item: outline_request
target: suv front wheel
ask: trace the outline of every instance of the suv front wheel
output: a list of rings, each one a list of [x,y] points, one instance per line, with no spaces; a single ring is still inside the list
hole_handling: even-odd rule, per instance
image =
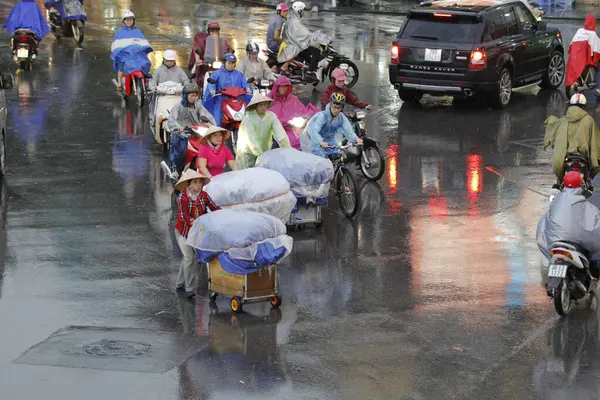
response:
[[[398,89],[398,93],[401,100],[406,103],[412,103],[416,104],[417,103],[421,100],[423,93],[418,91],[402,89]]]
[[[489,94],[489,98],[493,105],[498,108],[505,108],[509,103],[511,98],[512,92],[512,76],[509,70],[504,67],[500,72],[496,90],[495,90]]]
[[[542,84],[543,88],[557,89],[563,82],[565,75],[565,63],[563,53],[560,51],[554,51],[550,57],[548,66],[546,72],[543,77]]]

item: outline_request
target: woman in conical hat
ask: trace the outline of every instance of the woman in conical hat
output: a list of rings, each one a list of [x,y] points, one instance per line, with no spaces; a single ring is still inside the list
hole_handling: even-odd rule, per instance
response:
[[[197,170],[205,176],[211,178],[222,173],[226,164],[231,170],[235,170],[239,169],[237,164],[231,151],[224,143],[228,140],[231,134],[228,130],[217,126],[211,125],[208,129],[201,134],[200,145],[197,158]]]

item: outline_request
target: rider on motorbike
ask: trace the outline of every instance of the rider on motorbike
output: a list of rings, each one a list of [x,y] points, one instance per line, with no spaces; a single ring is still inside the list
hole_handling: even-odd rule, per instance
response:
[[[361,101],[344,85],[347,78],[347,73],[343,70],[337,67],[332,73],[332,83],[323,90],[320,99],[321,107],[324,108],[328,104],[333,93],[342,93],[346,98],[347,103],[355,107],[370,110],[373,108],[369,104]]]
[[[267,31],[267,36],[266,38],[267,46],[273,53],[278,54],[281,42],[282,42],[282,34],[283,26],[286,20],[289,10],[288,6],[284,3],[279,3],[276,8],[276,15],[272,19]]]
[[[207,118],[211,124],[216,125],[215,120],[208,110],[198,101],[200,90],[195,84],[191,83],[184,86],[183,91],[182,99],[181,103],[174,106],[170,113],[167,124],[168,124],[168,128],[172,133],[181,131],[188,127],[202,122],[202,117]]]
[[[22,29],[32,31],[38,43],[43,37],[49,33],[50,29],[39,7],[34,0],[23,0],[20,2],[16,3],[8,17],[3,28],[7,30],[10,36],[13,36],[16,31]]]
[[[596,67],[600,58],[600,39],[595,32],[596,24],[596,18],[591,14],[587,14],[583,28],[578,29],[572,40],[568,50],[568,56],[565,81],[565,86],[569,87],[580,77],[587,66],[593,66],[596,70],[596,95],[600,97],[600,68]]]
[[[552,114],[545,122],[546,131],[544,139],[544,149],[549,147],[553,148],[552,168],[559,181],[562,181],[565,167],[564,165],[565,159],[568,155],[576,155],[587,159],[590,170],[590,179],[594,177],[599,170],[600,148],[600,130],[592,117],[585,111],[586,99],[583,94],[574,94],[570,100],[570,105],[565,115],[559,119]]]
[[[210,77],[217,82],[214,84],[208,84],[207,88],[205,88],[205,94],[203,104],[211,112],[220,127],[222,120],[222,113],[221,108],[222,96],[218,96],[217,92],[228,87],[234,86],[245,89],[248,95],[245,101],[249,101],[252,91],[245,77],[240,71],[235,69],[237,61],[235,55],[231,53],[227,53],[224,57],[225,64],[218,70],[214,72]]]
[[[251,42],[246,45],[247,58],[242,60],[238,63],[237,68],[246,78],[254,78],[259,80],[264,79],[271,81],[275,81],[275,77],[272,71],[264,60],[259,58],[258,56],[260,49],[256,43]]]
[[[147,75],[151,67],[151,62],[146,55],[153,51],[143,34],[135,25],[135,16],[133,12],[129,11],[125,11],[122,20],[123,25],[116,33],[111,48],[111,58],[113,61],[115,70],[117,71],[117,88],[122,91],[123,78],[128,74],[136,70],[141,70]]]
[[[176,65],[176,52],[173,50],[166,50],[163,55],[163,62],[154,72],[148,84],[149,90],[155,90],[162,82],[175,82],[184,85],[190,82],[190,80],[182,69]]]
[[[339,146],[343,136],[351,143],[362,144],[362,139],[357,137],[350,122],[342,112],[346,102],[345,96],[340,93],[335,93],[331,95],[329,103],[324,110],[314,115],[308,123],[306,129],[301,133],[300,142],[303,151],[312,153],[326,158],[328,154],[340,153],[338,150],[327,149],[331,146]]]
[[[207,28],[207,32],[200,32],[195,35],[194,40],[189,59],[188,68],[191,73],[195,73],[196,77],[196,82],[199,87],[203,89],[205,73],[207,72],[208,68],[205,62],[219,61],[225,53],[234,53],[233,47],[227,42],[225,38],[220,37],[220,26],[218,22],[213,21],[208,23]],[[211,41],[211,46],[207,46],[207,41]],[[218,54],[206,54],[213,52]],[[199,50],[200,55],[195,51]],[[215,58],[210,60],[205,58]]]

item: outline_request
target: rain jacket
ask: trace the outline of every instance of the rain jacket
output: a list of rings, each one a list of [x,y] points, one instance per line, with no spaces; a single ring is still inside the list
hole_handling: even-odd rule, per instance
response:
[[[228,71],[223,64],[220,69],[211,74],[211,78],[215,80],[217,84],[211,84],[209,83],[205,89],[203,104],[206,109],[210,111],[219,126],[221,126],[222,120],[222,115],[221,104],[224,96],[213,96],[209,93],[212,89],[218,92],[223,89],[232,86],[246,89],[250,87],[246,79],[242,73],[235,69],[232,71]],[[247,104],[251,100],[251,96],[247,94],[244,98]]]
[[[175,105],[171,111],[167,122],[167,126],[170,132],[177,132],[182,130],[189,126],[201,123],[201,117],[203,116],[209,119],[211,124],[216,125],[213,116],[197,100],[193,105],[188,103],[185,97],[180,104]],[[182,95],[187,98],[187,92]]]
[[[44,7],[49,10],[54,8],[59,14],[62,20],[66,21],[73,20],[78,20],[87,21],[87,15],[84,9],[83,4],[83,0],[63,0],[59,1],[53,0],[46,0],[44,3]]]
[[[136,26],[128,27],[124,26],[116,32],[111,48],[111,58],[113,61],[115,70],[123,72],[127,75],[137,70],[140,70],[147,74],[151,67],[151,62],[146,55],[154,51],[141,31]]]
[[[170,81],[183,84],[184,85],[190,81],[186,74],[180,67],[176,65],[170,68],[163,64],[155,70],[152,77],[148,83],[148,89],[153,90],[162,83]]]
[[[201,54],[200,57],[203,61],[215,61],[213,60],[205,60],[205,55],[207,48],[207,39],[210,35],[206,32],[200,32],[195,35],[188,63],[188,69],[191,73],[193,70],[196,75],[196,83],[198,87],[203,88],[205,75],[208,69],[207,65],[202,65],[194,69],[195,63],[195,50],[199,49]],[[225,53],[234,53],[234,49],[232,47],[225,39],[218,36],[218,50],[214,51],[217,52],[219,57],[222,58]]]
[[[277,142],[281,148],[291,147],[290,142],[281,124],[273,112],[267,111],[264,117],[260,118],[255,109],[252,109],[247,111],[241,123],[238,134],[236,153],[236,161],[240,169],[250,168],[255,166],[256,160],[262,153],[271,149],[273,139]]]
[[[567,241],[577,243],[588,251],[592,259],[600,259],[600,211],[591,201],[586,199],[582,193],[582,188],[573,189],[567,188],[556,196],[552,202],[548,212],[542,217],[537,226],[536,239],[539,248],[546,258],[550,258],[550,248],[555,241]],[[592,197],[600,195],[593,193]]]
[[[280,51],[277,58],[278,62],[282,63],[290,60],[294,58],[302,51],[311,46],[328,45],[331,41],[326,35],[319,30],[311,33],[309,29],[302,23],[299,14],[293,10],[290,10],[286,22],[284,23],[282,35],[283,41],[280,47]]]
[[[367,107],[368,103],[363,102],[358,99],[345,85],[343,89],[338,88],[334,83],[332,83],[324,89],[321,95],[320,99],[321,107],[325,108],[324,107],[330,102],[330,98],[333,93],[342,93],[346,98],[346,102],[351,105],[355,107],[363,109]]]
[[[583,28],[578,29],[571,42],[568,49],[568,56],[566,68],[565,86],[571,86],[580,77],[587,65],[597,66],[600,56],[600,39],[596,33],[596,18],[591,14],[587,14]]]
[[[309,103],[306,107],[292,92],[292,82],[286,77],[281,74],[276,81],[271,92],[267,96],[276,102],[269,110],[275,114],[287,133],[291,146],[296,149],[300,150],[299,132],[295,133],[293,128],[287,123],[296,117],[304,117],[309,118],[319,111],[315,106]],[[278,95],[278,88],[281,86],[290,86],[288,94],[281,96]]]
[[[564,161],[566,156],[570,154],[585,157],[589,163],[592,177],[599,171],[600,145],[600,132],[593,118],[584,110],[577,106],[570,106],[565,116],[559,119],[552,115],[545,121],[546,133],[544,139],[544,149],[549,147],[553,148],[552,168],[555,174],[561,182],[564,174]]]
[[[267,64],[263,59],[258,58],[257,61],[252,61],[248,58],[238,61],[237,69],[247,78],[254,78],[271,80],[275,80],[275,77],[272,71]]]
[[[6,29],[11,36],[19,29],[26,29],[32,31],[37,37],[40,40],[49,33],[50,29],[42,12],[34,0],[23,0],[22,2],[16,3],[8,17],[3,28]]]
[[[335,151],[325,149],[321,147],[320,142],[325,142],[331,145],[339,146],[344,136],[349,142],[353,143],[358,139],[351,124],[347,117],[341,112],[337,117],[333,118],[330,111],[330,104],[328,104],[324,110],[314,115],[308,123],[306,129],[300,134],[300,139],[302,151],[310,152],[313,154],[325,157]]]

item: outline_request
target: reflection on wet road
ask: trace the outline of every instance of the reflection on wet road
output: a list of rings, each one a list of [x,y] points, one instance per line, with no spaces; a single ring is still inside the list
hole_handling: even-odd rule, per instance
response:
[[[15,89],[9,96],[8,174],[2,189],[0,220],[0,370],[0,398],[29,400],[45,395],[58,399],[230,399],[235,397],[271,399],[571,399],[598,398],[598,320],[582,304],[572,318],[558,321],[541,285],[534,227],[546,208],[552,182],[548,153],[541,150],[544,118],[565,111],[563,92],[519,93],[507,110],[494,110],[468,103],[452,105],[450,99],[426,99],[421,107],[403,105],[387,80],[388,45],[402,22],[401,17],[322,14],[307,16],[308,25],[334,33],[337,49],[356,60],[361,72],[355,93],[375,108],[367,118],[367,131],[379,141],[386,158],[386,175],[376,184],[359,179],[362,202],[357,218],[349,220],[333,205],[326,210],[323,229],[294,232],[294,251],[281,267],[282,312],[271,312],[267,304],[248,305],[246,314],[232,315],[225,299],[209,306],[204,288],[194,303],[177,297],[173,290],[180,254],[174,240],[171,185],[160,172],[161,150],[153,145],[145,111],[122,107],[111,83],[110,41],[123,9],[132,8],[155,51],[151,59],[157,67],[166,48],[177,49],[180,65],[186,64],[191,37],[210,20],[218,19],[240,55],[249,38],[263,46],[270,10],[212,3],[111,1],[87,5],[90,18],[83,51],[69,42],[46,38],[33,72],[15,72]],[[111,327],[123,328],[121,340],[93,342],[94,352],[78,352],[82,333],[70,326],[92,326],[112,337]],[[305,102],[318,98],[311,88],[297,87],[296,92]],[[4,69],[15,70],[8,60],[7,36],[0,47]],[[567,42],[578,26],[561,25]],[[24,351],[41,342],[27,357],[13,363]],[[136,332],[153,346],[135,343]],[[0,15],[6,17],[9,8],[0,2]]]

